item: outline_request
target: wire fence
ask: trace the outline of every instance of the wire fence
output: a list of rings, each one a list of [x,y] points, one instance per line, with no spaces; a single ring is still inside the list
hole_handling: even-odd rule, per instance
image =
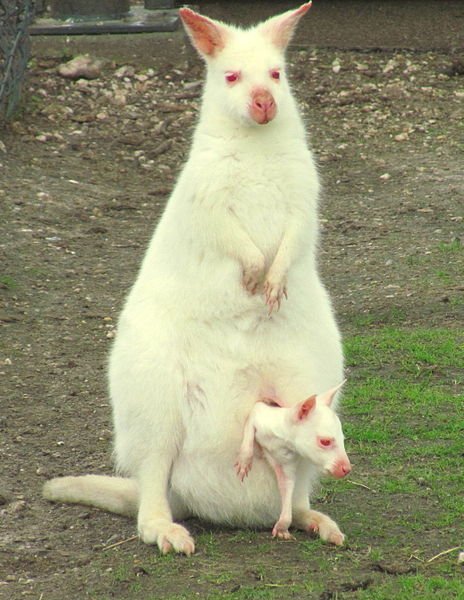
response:
[[[36,2],[32,0],[0,0],[0,123],[9,119],[12,115],[19,102],[23,80],[29,57],[30,47],[28,28],[33,16]]]

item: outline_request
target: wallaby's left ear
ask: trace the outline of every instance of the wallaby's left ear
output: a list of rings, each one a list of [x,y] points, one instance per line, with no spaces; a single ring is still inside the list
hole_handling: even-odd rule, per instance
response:
[[[320,401],[330,407],[336,394],[342,386],[346,383],[346,379],[340,383],[340,384],[333,388],[317,396]]]
[[[297,409],[296,416],[298,421],[302,421],[307,419],[309,415],[314,408],[316,404],[316,395],[313,395],[300,404],[295,408]]]
[[[304,4],[294,11],[289,11],[271,18],[266,21],[261,25],[261,29],[263,32],[271,37],[273,43],[281,50],[285,50],[292,37],[296,27],[301,17],[310,9],[312,3],[311,1]]]

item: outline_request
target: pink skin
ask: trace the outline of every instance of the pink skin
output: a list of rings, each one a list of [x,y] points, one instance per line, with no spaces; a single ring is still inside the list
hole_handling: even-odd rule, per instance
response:
[[[257,88],[252,91],[250,100],[249,111],[250,117],[257,123],[261,125],[269,123],[276,116],[277,108],[275,101],[271,93],[267,90],[263,88]]]

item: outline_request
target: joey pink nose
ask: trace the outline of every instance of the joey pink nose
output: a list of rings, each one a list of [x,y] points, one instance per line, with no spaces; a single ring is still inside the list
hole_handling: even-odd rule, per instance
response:
[[[335,463],[335,464],[332,470],[332,475],[336,478],[342,478],[346,476],[351,472],[352,468],[350,463],[348,459],[343,460],[343,459]]]
[[[344,476],[348,475],[351,471],[351,466],[350,464],[346,464],[341,466],[341,470]]]
[[[258,124],[266,124],[272,120],[276,116],[277,109],[274,98],[270,92],[263,89],[253,91],[251,98],[251,102],[249,110],[251,118]]]

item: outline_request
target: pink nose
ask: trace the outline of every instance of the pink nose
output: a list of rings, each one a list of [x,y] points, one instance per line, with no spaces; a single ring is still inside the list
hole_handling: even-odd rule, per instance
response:
[[[258,89],[253,91],[251,96],[250,113],[251,118],[258,124],[266,124],[275,117],[277,110],[274,98],[270,92],[264,89]]]
[[[335,464],[331,472],[335,478],[342,478],[346,476],[351,472],[352,468],[350,462],[348,458],[337,461]]]

